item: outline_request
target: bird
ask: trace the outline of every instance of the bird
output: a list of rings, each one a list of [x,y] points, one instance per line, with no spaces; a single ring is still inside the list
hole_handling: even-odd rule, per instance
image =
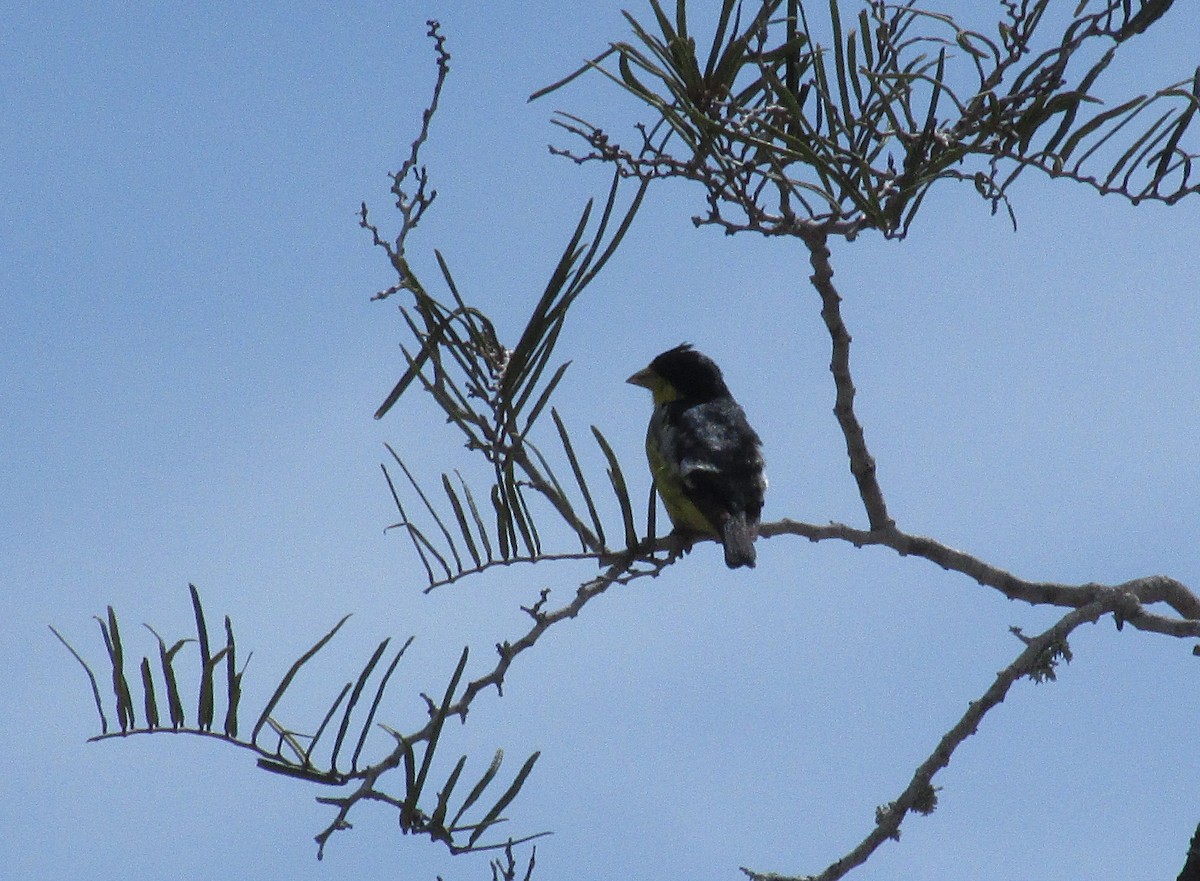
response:
[[[756,566],[755,542],[767,485],[760,437],[750,425],[741,406],[734,400],[716,363],[686,342],[655,357],[648,366],[629,377],[627,382],[650,390],[654,406],[646,437],[646,452],[654,484],[672,522],[675,533],[685,538],[700,535],[719,538],[723,546],[726,565],[731,569]]]

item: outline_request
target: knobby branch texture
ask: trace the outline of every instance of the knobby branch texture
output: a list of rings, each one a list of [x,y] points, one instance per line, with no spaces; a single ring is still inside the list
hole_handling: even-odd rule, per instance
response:
[[[917,768],[909,784],[895,800],[877,809],[875,826],[859,844],[816,876],[793,878],[773,873],[760,873],[743,867],[742,871],[753,881],[836,881],[867,861],[884,841],[899,839],[901,822],[911,810],[928,816],[936,807],[937,795],[932,783],[935,774],[949,765],[954,752],[965,740],[976,732],[986,713],[1004,701],[1011,686],[1024,676],[1036,679],[1055,678],[1054,669],[1059,659],[1070,659],[1066,641],[1069,634],[1080,625],[1094,622],[1104,615],[1119,612],[1126,598],[1118,592],[1110,593],[1067,615],[1039,636],[1025,640],[1026,647],[1015,660],[999,673],[990,687],[977,699],[970,703],[967,711],[942,738],[928,758]]]
[[[850,465],[872,530],[886,530],[895,525],[890,517],[876,473],[876,463],[867,448],[864,432],[853,408],[856,391],[850,371],[850,350],[851,336],[842,318],[840,308],[841,298],[833,284],[833,272],[827,238],[820,226],[815,223],[805,227],[803,239],[808,249],[813,272],[810,279],[821,298],[821,316],[831,337],[832,349],[830,368],[835,384],[835,399],[834,412],[845,439]]]

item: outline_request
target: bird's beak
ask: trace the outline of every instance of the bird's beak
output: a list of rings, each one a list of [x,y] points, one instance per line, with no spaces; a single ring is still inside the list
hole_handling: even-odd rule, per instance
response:
[[[646,367],[629,377],[626,381],[627,383],[643,387],[648,389],[652,387],[653,375],[650,367]]]

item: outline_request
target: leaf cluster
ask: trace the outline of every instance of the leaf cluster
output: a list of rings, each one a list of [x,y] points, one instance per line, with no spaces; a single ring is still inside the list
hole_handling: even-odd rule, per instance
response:
[[[678,0],[670,17],[659,0],[650,0],[654,20],[645,24],[626,12],[635,40],[618,42],[567,77],[534,94],[532,99],[553,92],[587,71],[601,74],[651,110],[636,147],[622,148],[602,128],[572,114],[559,114],[558,123],[587,143],[589,151],[555,150],[579,161],[605,161],[642,180],[679,177],[702,183],[709,210],[694,220],[739,232],[802,236],[814,227],[850,237],[865,228],[902,238],[931,187],[943,179],[970,183],[997,211],[1014,180],[1031,167],[1137,201],[1175,202],[1200,188],[1192,165],[1198,154],[1183,146],[1200,104],[1200,69],[1185,81],[1105,107],[1097,84],[1119,48],[1165,15],[1173,0],[1083,0],[1058,36],[1044,36],[1051,0],[1006,1],[994,36],[967,29],[946,14],[903,3],[868,0],[854,18],[845,17],[839,0],[826,2],[828,42],[824,44],[800,0],[723,0],[706,55],[689,29],[687,0]],[[1093,45],[1104,47],[1089,64]]]
[[[441,501],[436,503],[391,446],[387,449],[433,525],[423,529],[408,512],[387,465],[383,470],[401,519],[389,528],[403,528],[410,536],[431,588],[493,566],[546,558],[605,558],[612,553],[593,489],[588,483],[566,424],[550,403],[571,362],[553,363],[553,355],[569,309],[610,258],[627,231],[647,189],[642,182],[624,209],[617,211],[622,178],[615,174],[597,221],[592,229],[593,202],[586,205],[515,345],[510,348],[501,343],[492,320],[464,299],[441,252],[434,252],[450,302],[437,301],[413,276],[407,287],[414,299],[399,309],[413,342],[400,347],[407,367],[375,415],[380,419],[412,387],[424,390],[465,438],[465,448],[483,456],[492,471],[492,482],[484,494],[474,492],[460,471],[440,475]],[[538,521],[529,499],[530,489],[547,503],[578,539],[580,552],[549,554],[543,546]],[[592,425],[591,433],[608,465],[608,475],[620,509],[625,548],[639,543],[626,482],[614,452],[599,429]],[[548,411],[560,465],[555,467],[533,438],[533,429]]]
[[[319,857],[330,834],[348,826],[344,819],[354,805],[363,800],[384,802],[396,808],[401,830],[442,842],[453,853],[498,848],[504,844],[480,844],[483,834],[505,820],[502,815],[527,780],[540,753],[533,752],[498,796],[492,792],[504,757],[501,749],[463,797],[457,788],[464,775],[468,757],[462,756],[432,797],[434,760],[444,726],[457,696],[469,653],[464,649],[440,703],[427,702],[429,720],[409,735],[376,720],[389,684],[413,637],[405,641],[382,666],[392,639],[381,640],[354,679],[343,684],[309,734],[279,721],[278,707],[304,667],[328,645],[350,617],[344,617],[291,664],[256,715],[248,736],[242,735],[242,682],[245,666],[238,670],[235,659],[237,649],[230,617],[224,617],[225,643],[213,652],[198,589],[189,584],[196,631],[195,637],[181,638],[170,645],[148,625],[158,643],[157,663],[162,684],[154,678],[151,656],[140,658],[140,702],[127,672],[125,642],[116,612],[109,606],[105,618],[97,618],[108,659],[112,701],[104,701],[95,671],[55,628],[50,629],[83,667],[91,687],[102,731],[93,740],[163,731],[211,737],[257,754],[260,768],[326,786],[354,786],[349,795],[317,799],[338,808],[337,818],[317,837]],[[368,735],[377,727],[389,733],[401,747],[369,763],[363,761]],[[181,649],[190,644],[197,645],[196,668],[190,675],[177,667]],[[389,794],[379,783],[402,766],[403,787],[398,795]],[[189,681],[194,682],[197,696],[194,714],[185,709],[183,694]],[[216,706],[223,702],[225,711],[221,727],[214,729]],[[117,728],[111,731],[106,705],[116,712]],[[223,663],[225,677],[215,675]]]

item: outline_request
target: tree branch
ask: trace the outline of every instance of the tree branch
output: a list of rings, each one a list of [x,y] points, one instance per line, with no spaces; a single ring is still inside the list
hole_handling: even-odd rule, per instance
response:
[[[765,538],[787,534],[800,535],[812,541],[837,540],[847,541],[857,547],[882,546],[891,548],[902,556],[916,556],[930,561],[945,569],[966,575],[981,585],[994,588],[1010,599],[1040,605],[1080,608],[1110,594],[1128,595],[1135,602],[1126,608],[1118,623],[1128,622],[1138,629],[1179,637],[1200,637],[1200,600],[1187,586],[1176,580],[1162,575],[1147,576],[1111,586],[1094,583],[1079,585],[1028,581],[961,551],[949,547],[928,537],[912,535],[893,528],[881,531],[867,531],[836,523],[820,526],[785,519],[760,525],[759,535]],[[1182,620],[1162,617],[1145,611],[1140,604],[1164,602],[1181,616]]]
[[[855,479],[873,531],[894,528],[894,521],[890,518],[876,474],[876,463],[867,448],[863,429],[853,409],[856,392],[850,371],[849,357],[851,337],[841,317],[840,308],[841,298],[832,282],[833,272],[826,235],[822,232],[809,230],[804,235],[814,273],[810,278],[822,301],[821,315],[830,334],[832,345],[830,368],[836,387],[834,413],[845,438],[851,471]]]
[[[549,592],[544,590],[539,601],[522,609],[534,620],[529,629],[514,642],[505,641],[496,645],[498,660],[491,670],[468,683],[459,698],[446,707],[443,719],[457,714],[464,723],[472,702],[482,692],[493,685],[502,696],[504,678],[516,657],[534,646],[546,631],[555,624],[578,616],[586,604],[616,584],[625,584],[643,577],[655,577],[678,557],[672,555],[662,559],[648,559],[647,555],[662,543],[649,540],[634,548],[620,554],[604,572],[582,583],[569,603],[548,612],[542,610]],[[357,803],[365,800],[396,801],[376,787],[383,774],[400,767],[407,753],[418,743],[429,741],[438,726],[438,719],[432,715],[428,723],[413,734],[404,736],[402,742],[388,755],[380,761],[344,776],[343,782],[358,780],[355,789],[343,797],[319,799],[338,808],[333,820],[316,836],[320,856],[328,839],[334,832],[350,828],[348,816]],[[639,562],[648,563],[647,568],[635,568]]]
[[[877,809],[875,827],[857,846],[818,875],[805,877],[758,873],[743,867],[742,871],[753,881],[836,881],[867,860],[884,841],[899,839],[901,824],[909,811],[930,814],[936,806],[937,797],[932,781],[937,772],[947,767],[956,749],[977,730],[985,715],[1004,700],[1011,686],[1025,675],[1039,681],[1049,669],[1051,678],[1054,662],[1067,652],[1066,639],[1073,630],[1082,624],[1094,622],[1106,614],[1127,615],[1128,596],[1114,591],[1068,614],[1052,627],[1037,637],[1026,639],[1026,647],[1012,663],[998,674],[995,680],[979,699],[971,702],[965,714],[941,739],[931,754],[916,770],[909,784],[895,800]]]

